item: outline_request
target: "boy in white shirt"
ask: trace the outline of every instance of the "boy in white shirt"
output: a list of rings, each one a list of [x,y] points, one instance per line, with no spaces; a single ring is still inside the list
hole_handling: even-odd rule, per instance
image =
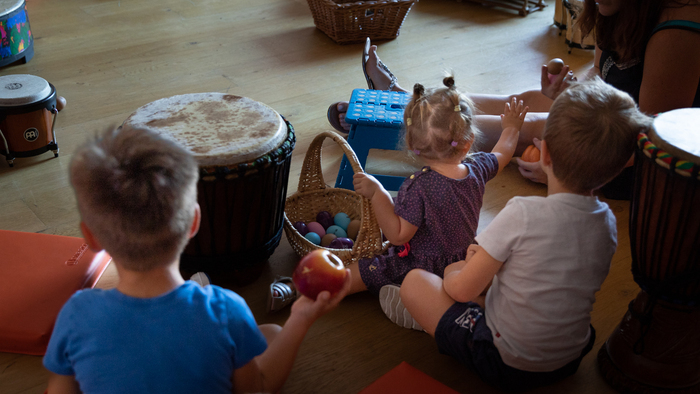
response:
[[[617,243],[616,220],[610,208],[592,193],[619,173],[633,153],[637,133],[650,127],[651,119],[639,112],[631,96],[597,80],[573,85],[560,95],[552,105],[544,132],[540,162],[548,177],[548,196],[514,197],[476,239],[479,245],[471,245],[466,261],[454,263],[445,269],[444,279],[422,270],[412,270],[406,277],[400,289],[400,296],[382,306],[387,316],[404,327],[421,328],[435,337],[440,351],[459,359],[487,382],[503,390],[520,391],[549,384],[575,373],[582,359],[592,348],[596,334],[590,323],[590,314],[596,293],[607,275]]]

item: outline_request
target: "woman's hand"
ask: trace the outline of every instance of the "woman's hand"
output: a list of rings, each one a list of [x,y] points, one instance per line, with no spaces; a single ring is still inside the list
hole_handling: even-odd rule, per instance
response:
[[[355,191],[362,196],[368,199],[372,199],[377,190],[381,189],[381,184],[372,176],[368,174],[364,173],[358,173],[353,175],[353,184]]]
[[[553,100],[566,89],[571,81],[576,81],[577,79],[573,75],[573,71],[571,71],[568,65],[565,65],[555,79],[551,81],[550,80],[547,66],[543,64],[541,72],[541,93]]]
[[[515,158],[519,166],[519,170],[522,176],[534,182],[540,183],[547,184],[547,175],[543,170],[539,161],[537,162],[528,162],[524,161],[520,158]],[[537,148],[541,150],[541,142],[538,138],[533,138],[533,143]]]

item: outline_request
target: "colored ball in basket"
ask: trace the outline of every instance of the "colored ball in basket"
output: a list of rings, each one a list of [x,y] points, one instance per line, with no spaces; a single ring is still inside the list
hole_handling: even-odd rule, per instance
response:
[[[309,230],[306,224],[302,221],[298,221],[294,223],[293,226],[300,234],[300,235],[305,236],[309,231]]]
[[[529,145],[525,150],[521,156],[521,160],[525,161],[526,162],[539,162],[540,158],[540,152],[538,148],[534,145]]]
[[[360,226],[361,224],[360,220],[354,219],[356,220],[352,220],[348,226],[347,230],[347,234],[348,238],[355,240],[356,239],[359,232]]]
[[[316,222],[311,222],[307,224],[307,226],[310,232],[313,232],[319,235],[319,240],[324,235],[326,234],[326,230],[320,223]]]
[[[352,239],[343,237],[337,237],[339,238],[335,238],[329,245],[329,248],[336,249],[352,249],[354,243]]]
[[[296,288],[299,292],[305,296],[315,300],[319,293],[323,291],[329,291],[332,297],[342,289],[347,274],[343,262],[334,254],[326,250],[319,249],[310,252],[300,260],[292,276],[293,281]]]
[[[336,235],[331,233],[332,234],[327,234],[322,237],[321,242],[321,246],[326,247],[328,247],[332,242],[332,241],[336,239],[337,237]]]
[[[319,223],[326,229],[332,225],[334,224],[333,217],[328,211],[322,211],[317,214],[316,221],[317,222]]]
[[[320,245],[321,241],[321,237],[316,233],[314,232],[308,232],[304,237],[308,240],[316,245]]]
[[[347,233],[344,229],[337,225],[331,225],[326,231],[327,234],[333,234],[337,236],[338,237],[347,237]]]
[[[334,218],[334,224],[338,226],[345,230],[347,229],[349,224],[351,220],[347,214],[343,212],[339,212],[341,213],[336,214]]]

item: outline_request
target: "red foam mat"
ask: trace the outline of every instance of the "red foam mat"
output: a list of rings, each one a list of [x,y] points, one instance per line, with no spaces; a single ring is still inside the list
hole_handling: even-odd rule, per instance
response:
[[[0,230],[0,351],[36,355],[44,355],[57,316],[62,306],[77,290],[94,287],[111,260],[110,256],[104,251],[98,253],[92,252],[82,238],[43,234]]]
[[[387,394],[391,393],[412,394],[459,394],[459,393],[412,366],[406,362],[403,362],[394,368],[361,391],[360,394]]]

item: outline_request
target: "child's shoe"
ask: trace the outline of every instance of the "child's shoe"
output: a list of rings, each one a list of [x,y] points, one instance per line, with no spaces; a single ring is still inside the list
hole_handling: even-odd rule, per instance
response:
[[[382,310],[389,319],[396,324],[402,327],[423,331],[423,329],[419,323],[413,318],[403,304],[399,295],[400,287],[395,285],[385,285],[380,290],[379,297]]]
[[[286,306],[290,304],[297,298],[298,294],[291,278],[287,277],[278,277],[270,286],[268,296],[268,312],[274,312],[282,309]]]
[[[189,280],[193,281],[197,283],[201,286],[203,287],[207,285],[210,285],[211,283],[210,279],[206,273],[202,272],[198,272],[191,276]]]

